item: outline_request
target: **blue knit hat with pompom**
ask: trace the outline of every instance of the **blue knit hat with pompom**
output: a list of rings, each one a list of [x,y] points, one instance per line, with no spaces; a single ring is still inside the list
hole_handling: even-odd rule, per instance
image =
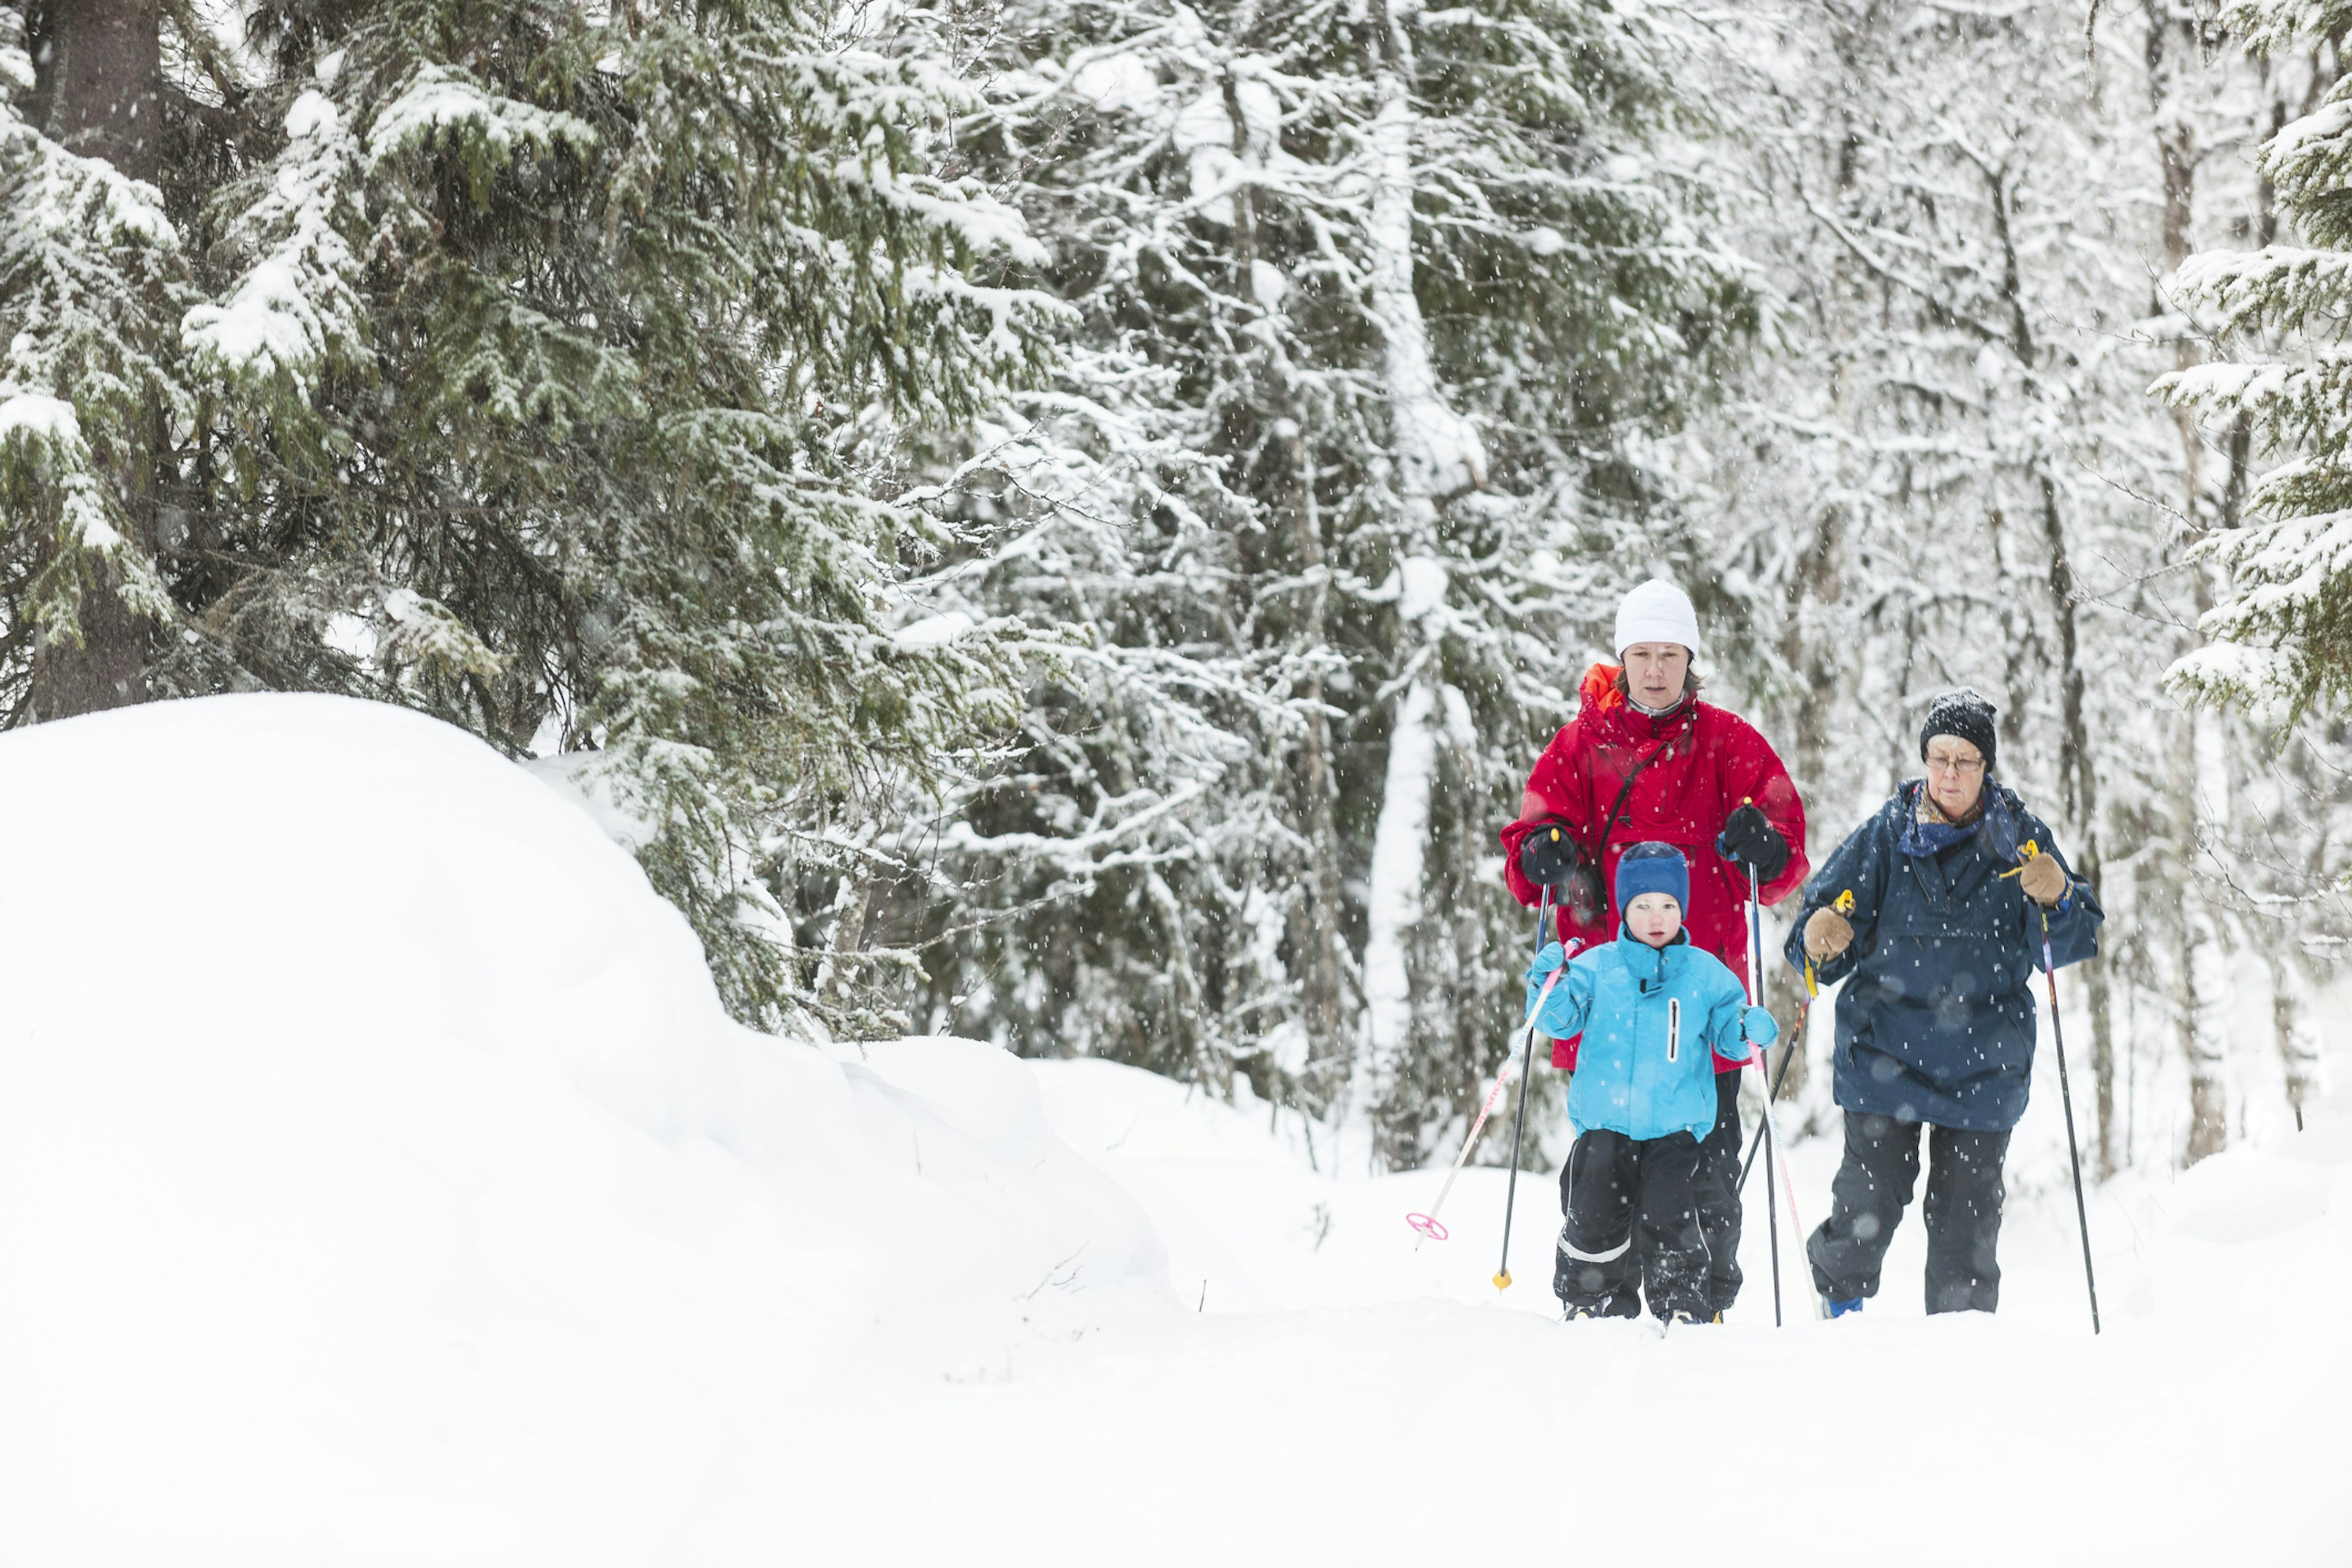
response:
[[[1630,846],[1620,859],[1615,875],[1616,907],[1622,915],[1634,899],[1645,893],[1657,892],[1671,896],[1684,911],[1689,907],[1689,871],[1681,852],[1671,845],[1653,840]]]

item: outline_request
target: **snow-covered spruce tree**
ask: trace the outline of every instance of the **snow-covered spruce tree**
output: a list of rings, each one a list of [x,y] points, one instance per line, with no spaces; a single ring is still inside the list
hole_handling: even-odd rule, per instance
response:
[[[1004,563],[967,579],[977,606],[1055,614],[1091,628],[1094,679],[1035,694],[1028,761],[951,849],[1009,868],[1003,902],[1082,885],[1083,904],[1044,903],[985,949],[986,971],[944,974],[975,1021],[1032,1051],[1107,1048],[1156,1064],[1198,1059],[1200,1037],[1322,1108],[1344,1104],[1381,1163],[1417,1161],[1496,1058],[1528,922],[1502,892],[1493,842],[1538,748],[1571,709],[1574,681],[1621,585],[1660,566],[1700,575],[1684,537],[1657,514],[1633,438],[1673,423],[1746,304],[1738,269],[1694,227],[1648,149],[1677,113],[1664,44],[1635,18],[1576,0],[1423,10],[1409,5],[1145,4],[1015,5],[1003,12],[992,116],[971,144],[1054,250],[1041,279],[1081,313],[1066,376],[1019,434],[1031,479],[1002,493],[1005,516],[1038,520]],[[1177,995],[1208,999],[1203,1037],[1184,1037]]]
[[[2341,325],[2352,302],[2352,212],[2344,196],[2352,181],[2352,81],[2336,75],[2312,110],[2276,130],[2258,156],[2290,237],[2253,251],[2215,251],[2187,260],[2178,280],[2191,298],[2218,310],[2225,337],[2246,356],[2189,367],[2158,384],[2161,395],[2223,426],[2237,426],[2287,459],[2262,477],[2246,498],[2246,522],[2205,538],[2200,552],[2229,572],[2231,590],[2200,622],[2207,643],[2175,664],[2168,679],[2179,690],[2208,702],[2248,701],[2292,718],[2317,704],[2339,710],[2352,700],[2352,572],[2344,551],[2352,516],[2352,367]],[[2332,56],[2352,23],[2352,4],[2240,4],[2227,13],[2254,47],[2277,52],[2316,42]]]
[[[934,63],[875,53],[820,7],[746,0],[714,5],[259,1],[227,19],[173,4],[138,12],[157,39],[166,135],[153,194],[79,161],[20,116],[7,121],[5,328],[16,341],[7,389],[13,699],[39,687],[24,637],[73,605],[67,544],[142,588],[138,550],[150,538],[164,594],[124,601],[164,633],[142,680],[155,694],[259,688],[343,691],[419,707],[509,747],[584,749],[583,773],[646,824],[640,858],[700,932],[730,1006],[761,1023],[812,997],[776,900],[848,802],[929,779],[982,727],[1010,721],[1013,671],[985,631],[894,638],[906,566],[948,542],[922,514],[882,498],[905,429],[966,418],[1040,364],[1045,300],[973,286],[963,270],[979,253],[1025,247],[1017,218],[968,184],[934,174],[941,129],[972,102]],[[12,51],[12,91],[62,92]]]
[[[2255,250],[2219,249],[2183,258],[2175,280],[2187,306],[2211,312],[2226,358],[2185,361],[2155,389],[2184,416],[2199,416],[2223,475],[2216,502],[2193,533],[2189,570],[2199,574],[2201,643],[2171,666],[2165,683],[2179,697],[2210,711],[2200,722],[2248,742],[2232,752],[2208,839],[2230,876],[2226,912],[2268,965],[2280,1090],[2299,1123],[2316,1060],[2307,1015],[2314,975],[2338,958],[2347,937],[2343,838],[2347,805],[2345,709],[2352,689],[2352,579],[2343,559],[2344,520],[2352,502],[2352,391],[2342,332],[2352,228],[2344,219],[2344,193],[2352,175],[2352,101],[2339,70],[2352,5],[2232,5],[2221,17],[2263,60],[2259,211],[2249,233]],[[2257,479],[2257,458],[2276,462]],[[2228,1114],[2217,1090],[2212,1115]]]

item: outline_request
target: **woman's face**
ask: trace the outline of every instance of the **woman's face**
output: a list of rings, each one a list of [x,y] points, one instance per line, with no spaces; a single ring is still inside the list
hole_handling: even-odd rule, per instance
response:
[[[1690,664],[1690,651],[1679,644],[1653,642],[1630,645],[1622,654],[1627,689],[1633,699],[1650,709],[1665,708],[1682,698]]]
[[[1927,786],[1932,799],[1947,816],[1958,820],[1974,810],[1982,792],[1986,767],[1979,748],[1971,742],[1953,736],[1933,736],[1927,742],[1925,760]]]

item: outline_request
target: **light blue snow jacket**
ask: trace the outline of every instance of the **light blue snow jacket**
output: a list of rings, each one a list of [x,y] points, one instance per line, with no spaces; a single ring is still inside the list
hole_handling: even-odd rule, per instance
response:
[[[1549,994],[1534,1026],[1553,1039],[1583,1034],[1567,1108],[1577,1133],[1598,1128],[1646,1141],[1685,1131],[1703,1140],[1717,1121],[1717,1103],[1712,1052],[1733,1063],[1748,1059],[1749,1037],[1769,1045],[1778,1033],[1768,1010],[1749,1007],[1739,979],[1714,955],[1690,944],[1685,931],[1662,949],[1652,949],[1621,926],[1617,940],[1579,953]],[[1547,975],[1560,964],[1562,950],[1557,942],[1546,946],[1528,971],[1528,1004],[1533,1005]]]

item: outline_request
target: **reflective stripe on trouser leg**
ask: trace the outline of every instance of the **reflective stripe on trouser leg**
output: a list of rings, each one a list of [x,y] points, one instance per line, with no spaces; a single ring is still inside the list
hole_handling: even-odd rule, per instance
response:
[[[1625,1255],[1633,1245],[1630,1233],[1626,1240],[1605,1251],[1592,1252],[1579,1249],[1570,1239],[1571,1222],[1565,1222],[1559,1244],[1559,1249],[1563,1255],[1575,1259],[1594,1262],[1608,1262],[1616,1260]]]

